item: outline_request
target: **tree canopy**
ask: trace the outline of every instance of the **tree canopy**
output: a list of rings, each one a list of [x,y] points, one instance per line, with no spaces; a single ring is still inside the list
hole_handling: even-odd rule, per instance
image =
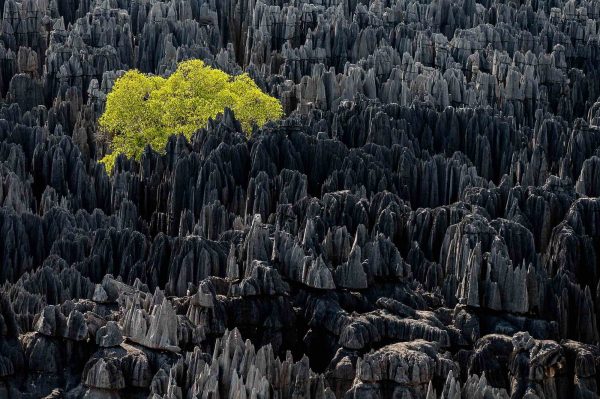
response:
[[[112,152],[102,159],[108,170],[112,170],[116,157],[120,154],[139,159],[146,145],[150,144],[153,149],[160,152],[164,151],[170,134],[182,134],[188,138],[198,129],[205,126],[209,119],[215,117],[227,108],[233,110],[244,131],[249,132],[254,124],[260,127],[270,120],[279,118],[283,115],[282,106],[277,99],[262,92],[253,80],[246,73],[233,77],[224,72],[206,65],[200,60],[189,60],[179,64],[177,70],[167,78],[142,74],[136,70],[127,71],[124,75],[117,79],[107,98],[105,111],[99,119],[99,125],[109,139]]]

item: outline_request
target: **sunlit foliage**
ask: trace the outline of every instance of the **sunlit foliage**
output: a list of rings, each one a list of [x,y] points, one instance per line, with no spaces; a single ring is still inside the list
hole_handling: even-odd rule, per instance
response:
[[[139,160],[146,145],[150,144],[153,149],[160,152],[164,151],[169,136],[173,134],[182,134],[188,138],[197,130],[205,126],[209,118],[214,118],[226,108],[232,108],[244,131],[250,132],[253,125],[261,126],[270,120],[280,118],[283,112],[280,102],[275,98],[264,93],[246,73],[233,77],[222,71],[209,67],[199,60],[189,60],[179,64],[177,70],[167,78],[145,75],[136,70],[130,70],[117,80],[107,97],[106,110],[99,120],[100,129],[107,134],[112,152],[101,160],[110,172],[119,153]]]

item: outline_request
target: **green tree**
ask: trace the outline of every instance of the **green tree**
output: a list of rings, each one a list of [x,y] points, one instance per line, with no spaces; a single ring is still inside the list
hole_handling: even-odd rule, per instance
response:
[[[139,159],[146,145],[150,144],[155,151],[164,152],[170,134],[182,134],[188,138],[198,129],[205,126],[209,119],[215,117],[227,107],[233,110],[244,131],[250,132],[254,124],[260,127],[270,120],[280,118],[283,114],[280,102],[275,98],[265,94],[246,73],[233,77],[222,71],[209,67],[199,60],[189,60],[179,64],[177,70],[167,78],[145,75],[136,70],[130,70],[117,80],[107,97],[105,113],[99,118],[99,126],[109,140],[111,152],[101,160],[111,172],[116,158],[120,154]]]

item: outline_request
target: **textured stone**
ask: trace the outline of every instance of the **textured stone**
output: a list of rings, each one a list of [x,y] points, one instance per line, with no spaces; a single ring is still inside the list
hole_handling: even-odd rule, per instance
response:
[[[416,398],[597,397],[600,220],[599,181],[600,133],[599,8],[595,1],[505,2],[494,0],[369,1],[311,0],[22,1],[0,0],[0,398],[182,398],[190,396],[309,398]],[[179,61],[196,57],[231,74],[248,73],[260,88],[281,100],[285,116],[251,132],[243,132],[232,110],[225,110],[190,137],[172,136],[161,154],[147,147],[137,160],[119,157],[111,174],[97,161],[108,152],[107,137],[96,125],[115,80],[131,68],[166,77]]]

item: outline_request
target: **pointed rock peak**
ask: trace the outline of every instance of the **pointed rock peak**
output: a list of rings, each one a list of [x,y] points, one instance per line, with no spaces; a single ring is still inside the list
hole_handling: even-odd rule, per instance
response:
[[[348,261],[338,267],[335,271],[337,286],[350,289],[364,289],[368,287],[367,279],[367,275],[364,270],[361,260],[361,249],[358,245],[352,248]]]
[[[336,289],[331,272],[323,260],[321,256],[319,256],[311,262],[306,262],[304,268],[302,282],[306,285],[312,288],[328,290]]]
[[[104,289],[101,284],[96,284],[92,299],[94,301],[100,303],[104,303],[108,302],[108,295]]]
[[[107,324],[99,329],[96,334],[96,344],[102,347],[115,347],[120,345],[124,340],[121,328],[120,328],[116,322],[112,321],[108,321]]]

